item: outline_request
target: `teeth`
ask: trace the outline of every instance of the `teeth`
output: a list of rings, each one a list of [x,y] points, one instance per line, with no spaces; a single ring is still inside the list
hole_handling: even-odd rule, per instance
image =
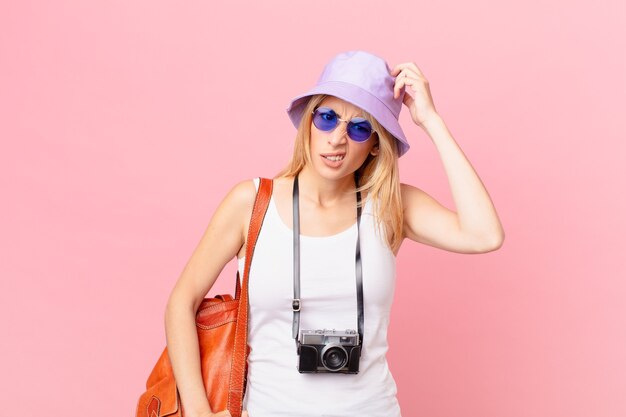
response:
[[[343,159],[344,157],[343,155],[340,155],[336,156],[323,156],[327,159],[333,161],[339,161]]]

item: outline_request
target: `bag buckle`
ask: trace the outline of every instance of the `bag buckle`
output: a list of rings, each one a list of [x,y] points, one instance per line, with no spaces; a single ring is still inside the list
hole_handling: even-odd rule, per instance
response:
[[[297,299],[293,299],[292,304],[292,308],[294,312],[296,312],[300,311],[301,307],[300,299],[299,298]]]

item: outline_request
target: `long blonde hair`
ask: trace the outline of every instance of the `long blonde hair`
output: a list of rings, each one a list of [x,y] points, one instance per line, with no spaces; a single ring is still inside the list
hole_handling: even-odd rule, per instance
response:
[[[367,112],[363,111],[364,117],[370,121],[379,139],[379,152],[377,156],[369,155],[356,173],[359,179],[357,191],[367,192],[368,197],[372,199],[377,228],[384,224],[384,231],[387,243],[390,249],[395,252],[402,242],[403,236],[403,211],[400,187],[398,160],[398,150],[395,138]],[[295,177],[303,168],[307,164],[312,164],[310,152],[310,145],[312,112],[328,95],[314,95],[309,100],[306,106],[297,131],[292,159],[284,169],[277,174],[275,178],[286,177]]]

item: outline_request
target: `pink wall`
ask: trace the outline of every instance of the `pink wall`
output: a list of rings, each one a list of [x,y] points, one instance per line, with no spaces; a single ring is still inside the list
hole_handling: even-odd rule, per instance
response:
[[[624,194],[626,66],[623,1],[416,1],[263,2],[65,1],[50,2],[3,2],[0,8],[0,183],[1,187],[0,294],[2,378],[2,415],[131,416],[146,378],[165,343],[163,311],[167,296],[222,196],[236,181],[275,174],[289,158],[294,132],[284,110],[291,97],[310,87],[329,58],[343,50],[361,48],[384,56],[390,64],[415,60],[429,80],[437,108],[490,192],[507,233],[501,250],[483,255],[460,255],[409,242],[400,251],[398,286],[391,327],[389,360],[398,384],[403,415],[431,417],[626,416],[626,330],[624,244],[626,201]],[[402,180],[424,189],[449,207],[454,207],[437,150],[404,110],[400,118],[413,147],[401,160]],[[231,291],[234,281],[234,262],[215,287],[215,292]]]

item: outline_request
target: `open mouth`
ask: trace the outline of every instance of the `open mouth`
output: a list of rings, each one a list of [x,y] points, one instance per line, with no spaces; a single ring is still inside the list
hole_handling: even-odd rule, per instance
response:
[[[345,154],[341,154],[343,155],[323,155],[321,156],[328,160],[329,160],[334,162],[343,160],[345,156]]]

